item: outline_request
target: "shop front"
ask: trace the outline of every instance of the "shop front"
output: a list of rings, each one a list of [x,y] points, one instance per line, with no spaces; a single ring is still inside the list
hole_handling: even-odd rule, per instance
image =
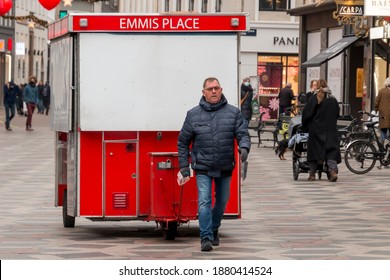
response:
[[[251,77],[251,82],[259,102],[260,108],[260,112],[265,112],[264,117],[265,120],[269,119],[274,120],[278,118],[279,102],[277,96],[281,89],[285,86],[287,82],[290,82],[295,95],[298,95],[298,64],[299,28],[298,23],[284,23],[276,26],[275,24],[269,25],[262,23],[256,26],[252,26],[250,31],[244,34],[241,38],[241,77]]]
[[[354,2],[356,7],[347,9],[343,6],[343,2],[329,2],[305,5],[288,11],[292,16],[301,16],[300,33],[301,42],[299,48],[300,57],[299,68],[299,91],[309,91],[310,81],[314,79],[326,79],[333,94],[339,101],[342,114],[357,117],[360,110],[369,111],[373,110],[375,97],[379,89],[383,87],[383,82],[389,74],[388,64],[389,58],[388,40],[369,40],[370,27],[381,24],[376,17],[363,17],[363,2]],[[358,14],[349,15],[347,11],[353,11]]]

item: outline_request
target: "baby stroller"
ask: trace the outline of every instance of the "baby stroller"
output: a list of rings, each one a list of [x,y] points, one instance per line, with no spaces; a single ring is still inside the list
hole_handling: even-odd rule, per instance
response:
[[[299,173],[309,173],[310,167],[309,169],[309,164],[307,161],[307,149],[309,134],[305,132],[303,132],[302,127],[300,123],[296,124],[290,124],[291,128],[291,136],[289,141],[288,146],[292,151],[292,159],[293,179],[298,181]],[[318,178],[321,179],[323,172],[327,173],[327,169],[326,164],[319,164],[317,168]]]

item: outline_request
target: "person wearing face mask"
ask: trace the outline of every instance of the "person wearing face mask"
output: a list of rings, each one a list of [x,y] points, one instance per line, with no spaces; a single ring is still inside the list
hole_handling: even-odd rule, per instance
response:
[[[241,111],[244,116],[245,120],[246,119],[248,126],[252,117],[252,107],[251,103],[253,98],[253,89],[250,83],[250,79],[248,78],[244,78],[242,83],[241,86]]]
[[[32,116],[37,105],[39,101],[38,94],[38,89],[36,85],[37,80],[35,76],[31,76],[27,85],[24,89],[23,92],[23,99],[27,106],[27,110],[26,131],[33,131],[32,126],[31,128],[32,122]]]

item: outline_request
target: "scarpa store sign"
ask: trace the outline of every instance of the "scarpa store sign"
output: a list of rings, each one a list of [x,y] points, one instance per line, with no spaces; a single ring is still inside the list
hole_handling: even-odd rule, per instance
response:
[[[338,14],[344,16],[363,16],[364,12],[364,6],[362,5],[338,5]]]
[[[348,17],[349,16],[363,16],[364,14],[364,4],[363,0],[358,0],[354,1],[348,0],[349,1],[336,0],[337,7],[337,11],[336,12],[338,16]]]
[[[355,35],[359,37],[367,37],[368,31],[369,29],[367,25],[366,21],[364,21],[364,0],[345,0],[347,1],[340,0],[336,0],[336,8],[337,10],[333,12],[333,18],[337,20],[340,25],[352,25]],[[390,0],[384,0],[389,2]]]

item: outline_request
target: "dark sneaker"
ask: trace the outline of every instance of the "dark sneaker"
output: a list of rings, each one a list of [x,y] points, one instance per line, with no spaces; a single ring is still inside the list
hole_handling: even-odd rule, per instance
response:
[[[212,243],[208,238],[206,238],[202,240],[201,243],[201,251],[209,251],[213,250]]]
[[[214,231],[213,233],[213,237],[212,244],[214,246],[219,246],[220,241],[218,233],[218,231]]]

